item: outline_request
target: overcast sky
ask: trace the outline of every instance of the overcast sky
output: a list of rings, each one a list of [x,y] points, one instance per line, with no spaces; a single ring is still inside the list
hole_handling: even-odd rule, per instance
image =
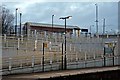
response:
[[[81,28],[88,28],[89,30],[90,25],[95,25],[95,4],[96,2],[38,2],[30,1],[28,2],[5,2],[1,5],[4,5],[11,10],[12,13],[15,14],[15,8],[19,8],[18,13],[22,12],[22,23],[29,22],[34,22],[47,23],[51,24],[51,18],[53,14],[55,15],[54,18],[54,24],[59,24],[64,25],[64,21],[63,20],[59,20],[60,17],[69,16],[69,15],[73,17],[67,21],[67,25],[76,25],[80,27]],[[112,32],[116,31],[118,28],[118,2],[97,2],[98,5],[99,21],[99,32],[102,32],[103,18],[107,19],[106,20],[106,30],[110,32],[112,28]],[[92,32],[95,32],[96,30],[96,26],[92,27]]]

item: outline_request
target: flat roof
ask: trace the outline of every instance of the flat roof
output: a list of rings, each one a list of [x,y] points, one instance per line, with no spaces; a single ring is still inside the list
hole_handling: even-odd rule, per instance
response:
[[[26,22],[25,25],[26,23],[29,24],[31,26],[36,26],[41,27],[39,26],[44,27],[52,27],[52,24],[41,23],[31,22]],[[53,24],[53,28],[65,28],[65,25],[63,25]],[[73,29],[81,29],[77,26],[74,26],[66,25],[66,28]]]

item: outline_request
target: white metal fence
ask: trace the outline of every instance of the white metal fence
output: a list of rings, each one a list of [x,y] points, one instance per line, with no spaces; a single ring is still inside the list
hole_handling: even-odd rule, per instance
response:
[[[18,37],[14,36],[8,36],[4,35],[3,37],[2,35],[2,62],[3,72],[5,71],[9,71],[5,74],[11,74],[8,72],[14,71],[16,69],[29,69],[35,71],[42,71],[43,61],[43,43],[45,43],[46,44],[44,48],[45,48],[44,52],[44,61],[45,71],[50,70],[57,70],[61,69],[62,65],[62,59],[64,63],[64,34],[63,36],[59,35],[55,36],[57,35],[52,36],[52,39],[50,36],[46,37],[44,37],[37,35],[38,36],[29,35],[29,37],[22,36]],[[110,61],[114,58],[113,57],[115,58],[115,65],[118,65],[117,60],[119,56],[117,53],[117,49],[118,47],[116,45],[114,52],[115,50],[115,54],[114,56],[110,54],[111,55],[108,55],[104,56],[104,48],[105,40],[101,38],[95,38],[83,37],[75,38],[67,37],[67,46],[66,44],[67,50],[67,67],[68,69],[77,68],[92,67],[99,66],[103,66],[103,61],[104,57],[106,57],[106,61],[108,65],[112,65],[113,64],[108,61]],[[24,73],[27,70],[23,70]],[[13,73],[17,73],[17,72],[13,72]],[[63,43],[63,48],[62,46]],[[19,70],[18,72],[19,73]]]

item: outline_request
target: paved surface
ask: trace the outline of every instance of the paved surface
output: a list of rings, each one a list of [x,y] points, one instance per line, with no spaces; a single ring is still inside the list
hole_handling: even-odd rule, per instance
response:
[[[81,69],[75,70],[71,70],[57,71],[43,72],[45,73],[40,72],[42,73],[37,73],[25,74],[13,75],[3,76],[3,80],[22,80],[20,79],[25,80],[31,80],[40,79],[44,79],[52,77],[68,76],[70,75],[85,74],[90,73],[101,72],[106,71],[119,70],[120,68],[119,66],[116,66],[112,67],[108,67],[94,68]]]

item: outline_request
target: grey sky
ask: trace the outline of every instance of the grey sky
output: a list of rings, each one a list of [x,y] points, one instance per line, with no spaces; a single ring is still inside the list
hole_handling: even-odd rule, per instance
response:
[[[54,14],[54,24],[60,24],[64,25],[64,21],[63,20],[59,20],[60,17],[62,17],[70,15],[72,16],[72,19],[67,20],[67,24],[70,25],[76,25],[83,28],[89,28],[90,25],[95,25],[95,2],[35,2],[29,1],[31,2],[6,2],[2,3],[8,8],[12,10],[11,11],[14,15],[15,13],[15,8],[19,8],[19,9],[18,13],[22,12],[22,23],[28,22],[29,21],[34,22],[47,23],[51,23],[51,15]],[[116,2],[98,2],[99,14],[99,32],[102,32],[102,24],[103,26],[102,19],[105,18],[106,18],[106,30],[110,32],[111,30],[116,31],[118,26],[118,3]],[[92,31],[95,32],[96,28],[95,26],[93,29],[92,27]]]

